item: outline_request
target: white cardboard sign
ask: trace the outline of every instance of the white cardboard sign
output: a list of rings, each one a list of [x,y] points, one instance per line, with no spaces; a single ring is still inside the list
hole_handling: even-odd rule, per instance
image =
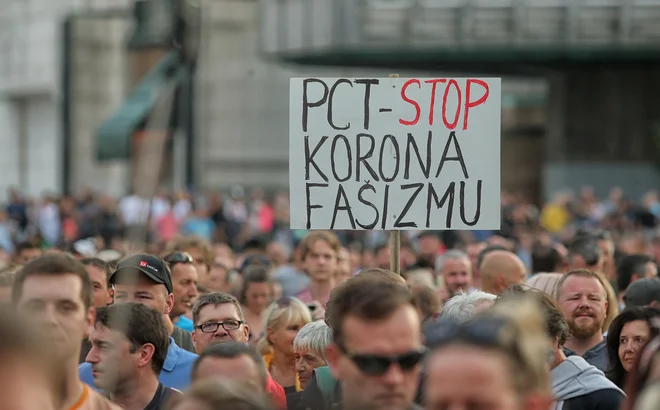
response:
[[[429,229],[434,230],[487,230],[500,228],[500,144],[501,80],[495,78],[294,78],[290,82],[290,216],[292,229],[383,230]]]

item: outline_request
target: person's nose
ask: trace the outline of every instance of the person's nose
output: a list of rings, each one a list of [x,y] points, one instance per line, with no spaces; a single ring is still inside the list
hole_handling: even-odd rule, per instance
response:
[[[401,367],[397,364],[391,364],[383,376],[382,375],[382,379],[384,383],[390,386],[395,386],[401,384],[403,381],[404,376]]]
[[[92,347],[88,353],[85,359],[86,362],[93,364],[99,363],[100,359],[96,347]]]
[[[193,298],[197,296],[197,289],[196,285],[192,284],[189,288],[188,294],[190,298]]]
[[[227,335],[228,335],[228,333],[224,328],[223,326],[218,326],[218,328],[214,334],[214,336],[219,336],[223,337]]]

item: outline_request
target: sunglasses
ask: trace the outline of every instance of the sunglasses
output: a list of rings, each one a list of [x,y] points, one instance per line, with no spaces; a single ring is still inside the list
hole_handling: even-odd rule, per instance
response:
[[[181,263],[190,264],[194,263],[194,259],[189,253],[185,252],[173,252],[164,258],[165,262],[171,265]]]
[[[426,348],[421,348],[417,350],[413,350],[399,355],[390,356],[369,354],[360,354],[351,352],[341,344],[338,344],[339,350],[348,358],[352,361],[361,372],[369,376],[381,376],[386,373],[393,364],[397,364],[403,371],[410,371],[423,361],[426,353]]]

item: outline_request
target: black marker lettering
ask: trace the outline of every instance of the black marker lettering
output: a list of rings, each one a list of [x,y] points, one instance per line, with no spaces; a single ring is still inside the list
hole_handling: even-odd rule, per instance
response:
[[[460,213],[461,219],[463,223],[469,226],[473,226],[477,224],[480,218],[481,197],[482,189],[482,180],[477,180],[477,195],[476,202],[477,206],[474,218],[472,221],[468,222],[465,217],[465,189],[466,181],[460,181],[459,199]]]
[[[389,189],[390,185],[389,184],[385,184],[385,189],[384,196],[382,221],[381,225],[381,229],[385,230],[387,221],[387,217],[389,198]]]
[[[306,183],[306,208],[307,214],[306,229],[311,229],[311,213],[312,209],[322,208],[324,206],[317,204],[311,204],[310,198],[311,196],[311,188],[319,187],[326,188],[330,185],[327,184],[315,183]]]
[[[356,229],[355,221],[343,186],[339,184],[335,203],[333,213],[330,230],[333,230],[336,222],[337,214],[340,211],[346,211],[348,215],[351,225],[352,229]],[[340,201],[343,200],[344,204],[340,206]]]
[[[446,229],[451,229],[454,202],[455,192],[455,182],[451,182],[441,199],[439,200],[436,192],[432,184],[428,183],[427,211],[426,220],[426,228],[430,228],[430,219],[432,203],[432,198],[435,204],[437,210],[443,207],[448,200],[449,202],[447,209],[446,224]]]
[[[410,179],[410,173],[411,147],[413,151],[414,151],[423,174],[426,179],[430,178],[431,157],[431,153],[432,131],[429,130],[428,133],[427,140],[426,163],[424,163],[418,147],[412,133],[408,133],[407,143],[406,148],[405,163],[404,168],[404,179]]]
[[[319,79],[315,78],[308,78],[303,80],[303,97],[302,110],[303,108],[302,117],[302,126],[303,132],[307,132],[308,120],[308,116],[309,108],[322,106],[326,102],[328,95],[328,88],[327,84],[323,81]],[[322,98],[315,102],[308,102],[308,84],[312,82],[322,84],[324,91]]]
[[[401,185],[401,189],[404,191],[410,189],[417,188],[414,192],[410,197],[408,201],[399,215],[394,225],[395,228],[414,228],[418,227],[417,222],[402,222],[402,220],[406,215],[412,206],[416,198],[424,187],[424,183],[415,183],[413,184]]]
[[[373,229],[376,225],[380,217],[380,214],[377,207],[371,202],[363,198],[363,193],[366,189],[375,193],[376,191],[372,184],[365,184],[359,189],[358,194],[358,200],[362,203],[372,208],[375,212],[375,217],[372,223],[365,225],[361,223],[356,218],[356,222],[362,229],[369,230]]]
[[[333,140],[331,147],[331,167],[334,178],[339,182],[344,182],[350,179],[352,175],[352,156],[350,144],[348,140],[344,135],[338,134]],[[337,175],[336,168],[336,149],[337,141],[343,141],[346,149],[346,155],[348,161],[347,168],[347,172],[346,177],[342,178]]]
[[[379,179],[377,174],[371,166],[366,160],[371,157],[375,148],[375,140],[373,136],[369,134],[363,133],[359,133],[356,137],[356,158],[356,182],[361,182],[361,165],[365,165],[364,166],[371,176],[377,183]],[[369,148],[366,154],[362,156],[361,141],[363,138],[367,138],[369,140],[370,144]]]
[[[314,157],[318,151],[324,143],[329,137],[324,135],[310,154],[309,140],[309,136],[304,136],[305,160],[305,179],[307,182],[310,178],[309,174],[310,168],[310,164],[315,168],[317,172],[325,182],[329,181],[327,176],[323,173],[315,162]]]
[[[451,131],[449,137],[445,146],[441,160],[435,176],[437,179],[444,165],[445,161],[459,161],[465,178],[469,179],[467,168],[463,157],[462,152],[454,131]],[[457,155],[456,157],[449,157],[448,155],[449,147],[453,140],[455,147]]]
[[[379,159],[379,171],[381,179],[386,182],[391,182],[395,180],[398,174],[400,161],[399,148],[396,138],[392,135],[388,134],[384,138],[381,144]],[[389,140],[392,145],[394,149],[394,155],[395,165],[392,177],[385,177],[383,169],[384,162],[384,158],[385,142]]]
[[[357,84],[365,84],[364,109],[364,129],[368,131],[369,127],[370,101],[371,86],[380,84],[378,79],[359,79],[354,81]]]
[[[333,100],[334,94],[338,85],[343,83],[348,84],[352,89],[353,85],[350,80],[346,79],[338,79],[335,83],[331,88],[329,94],[328,100],[327,119],[328,123],[333,129],[338,130],[346,130],[350,127],[350,123],[343,127],[336,126],[333,121]]]

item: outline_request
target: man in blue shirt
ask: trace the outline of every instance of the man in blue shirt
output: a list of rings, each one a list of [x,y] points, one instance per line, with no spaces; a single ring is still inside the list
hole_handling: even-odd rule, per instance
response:
[[[166,315],[171,311],[174,300],[172,292],[173,287],[169,270],[163,260],[155,256],[144,254],[137,254],[120,261],[116,270],[109,278],[110,283],[114,285],[115,291],[115,303],[130,302],[136,302],[141,303]],[[191,369],[197,355],[184,350],[177,345],[171,336],[166,360],[158,379],[164,386],[182,390],[190,385]],[[79,366],[79,376],[82,381],[93,387],[93,377],[90,363],[84,363]]]

